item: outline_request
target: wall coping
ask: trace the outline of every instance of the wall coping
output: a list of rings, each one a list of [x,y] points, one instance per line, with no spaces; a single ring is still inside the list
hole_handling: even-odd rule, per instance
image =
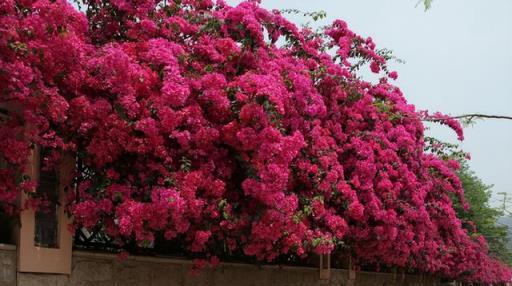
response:
[[[131,255],[124,261],[147,262],[165,264],[181,264],[192,265],[193,261],[189,259],[183,258],[172,257],[162,256],[147,256]],[[233,266],[251,268],[269,269],[306,270],[310,270],[317,271],[319,268],[312,267],[298,266],[276,265],[259,265],[243,263],[221,262],[219,266]],[[77,250],[73,252],[73,256],[77,258],[91,258],[109,260],[119,260],[116,254],[96,252],[92,251],[87,251]],[[346,271],[346,269],[335,269],[338,270],[342,270]]]
[[[0,250],[11,251],[15,251],[17,249],[16,246],[17,245],[8,244],[4,244],[0,243]]]
[[[130,255],[126,260],[126,261],[155,263],[164,264],[171,264],[192,265],[193,261],[189,259],[173,257]],[[318,271],[318,268],[314,267],[299,266],[279,265],[259,265],[243,263],[221,262],[219,266],[228,266],[274,270],[299,270]],[[77,250],[73,252],[73,257],[80,258],[84,258],[108,260],[119,260],[116,254],[90,251],[83,251]],[[0,250],[9,251],[16,251],[16,245],[6,244],[0,243]],[[379,272],[357,271],[357,272],[362,274],[366,273],[374,275],[394,275],[393,273],[383,272]],[[332,268],[331,271],[349,271],[346,269]],[[415,276],[420,274],[406,274],[406,276],[412,275]],[[402,276],[398,272],[396,276]],[[428,277],[431,275],[422,274]]]
[[[190,259],[167,256],[149,256],[131,255],[124,261],[141,262],[145,262],[163,264],[177,264],[192,265],[193,261]],[[296,266],[282,265],[258,265],[245,263],[221,262],[219,267],[225,266],[229,266],[268,270],[297,270],[318,271],[317,267]],[[73,253],[73,257],[80,258],[84,258],[110,260],[117,260],[121,262],[118,258],[116,254],[91,251],[75,250]],[[360,274],[382,275],[386,276],[391,275],[395,275],[394,273],[386,272],[356,271]],[[331,271],[335,271],[348,272],[348,269],[331,268]],[[421,274],[411,274],[405,273],[405,276],[420,276]],[[431,277],[433,276],[423,273],[424,277]],[[397,277],[401,277],[402,273],[396,273]]]

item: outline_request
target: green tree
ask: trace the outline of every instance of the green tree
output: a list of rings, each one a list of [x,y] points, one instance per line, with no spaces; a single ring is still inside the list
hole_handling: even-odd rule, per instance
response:
[[[418,3],[418,4],[423,3],[423,4],[425,8],[425,10],[426,10],[430,9],[432,4],[433,0],[420,0]]]
[[[507,247],[508,239],[507,235],[508,231],[508,227],[504,225],[499,224],[497,220],[504,215],[501,209],[491,207],[489,203],[492,191],[492,186],[486,184],[471,170],[466,162],[464,162],[458,174],[463,186],[466,200],[472,208],[466,212],[457,201],[455,204],[458,215],[463,221],[471,221],[475,223],[476,229],[476,234],[480,234],[484,236],[488,242],[490,255],[498,258],[507,264],[512,265],[512,251]]]

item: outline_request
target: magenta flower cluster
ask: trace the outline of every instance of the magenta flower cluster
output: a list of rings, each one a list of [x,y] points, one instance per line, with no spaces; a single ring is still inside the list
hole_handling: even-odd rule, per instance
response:
[[[487,255],[485,239],[464,229],[452,206],[452,196],[463,200],[463,190],[455,172],[458,165],[425,152],[423,117],[388,80],[397,78],[397,72],[387,70],[385,58],[378,53],[372,39],[356,35],[339,19],[321,34],[295,26],[276,11],[267,11],[255,1],[246,1],[233,8],[221,1],[199,0],[166,1],[144,0],[84,0],[82,6],[88,13],[81,13],[65,0],[1,0],[0,9],[0,106],[10,109],[10,118],[0,124],[0,208],[11,213],[18,211],[15,204],[18,194],[34,187],[30,178],[20,177],[32,146],[39,145],[51,150],[44,163],[51,169],[65,151],[74,155],[81,168],[76,174],[76,190],[68,191],[68,209],[74,218],[73,227],[100,228],[121,246],[128,241],[150,246],[158,233],[168,240],[179,239],[187,250],[209,259],[197,262],[202,265],[219,263],[215,253],[219,247],[267,261],[288,255],[303,257],[313,252],[327,254],[341,247],[351,252],[356,262],[400,267],[471,281],[490,283],[511,280],[510,269]],[[375,84],[361,80],[352,70],[354,59],[362,59],[383,78]],[[457,122],[436,113],[435,118],[456,129],[462,139],[462,130]]]

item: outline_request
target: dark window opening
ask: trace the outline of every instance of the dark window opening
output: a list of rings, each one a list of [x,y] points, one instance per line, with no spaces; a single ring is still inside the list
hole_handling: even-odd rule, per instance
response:
[[[35,217],[35,236],[34,241],[36,246],[51,248],[58,248],[58,225],[59,227],[58,218],[58,181],[56,169],[54,167],[47,169],[44,163],[44,158],[48,156],[48,151],[42,148],[41,147],[39,158],[39,178],[36,192],[37,196],[42,198],[48,203],[41,209],[36,210]]]
[[[14,244],[15,242],[13,238],[13,228],[15,221],[15,219],[12,214],[4,212],[5,210],[0,209],[0,243],[10,244]],[[5,109],[0,107],[0,124],[9,120],[9,112]],[[0,171],[4,171],[10,167],[0,153]]]
[[[0,210],[0,243],[10,244],[14,243],[12,235],[13,220],[12,216],[9,215]]]
[[[0,107],[0,119],[1,121],[5,121],[9,118],[9,114],[8,110]]]

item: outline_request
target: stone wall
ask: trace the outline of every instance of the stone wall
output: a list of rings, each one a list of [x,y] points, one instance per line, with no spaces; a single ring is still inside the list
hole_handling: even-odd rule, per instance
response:
[[[119,261],[114,255],[85,252],[75,252],[73,258],[73,269],[71,275],[47,275],[19,273],[18,278],[18,286],[172,286],[314,286],[318,285],[333,286],[350,285],[348,279],[348,271],[336,269],[331,270],[331,279],[327,281],[319,280],[318,269],[301,267],[256,266],[252,265],[224,263],[214,269],[206,270],[195,276],[190,274],[191,261],[187,260],[133,256],[124,261]],[[353,286],[362,286],[408,285],[412,286],[435,285],[434,280],[415,276],[405,275],[405,276],[380,273],[358,272]]]
[[[16,246],[0,244],[0,286],[16,286]]]
[[[72,275],[64,275],[20,273],[16,274],[16,250],[14,246],[0,245],[0,286],[140,286],[303,286],[385,286],[390,285],[413,286],[420,286],[439,285],[434,279],[421,276],[366,272],[357,272],[355,281],[348,281],[349,276],[347,270],[331,269],[331,279],[327,281],[319,280],[319,273],[317,268],[297,267],[260,266],[241,264],[223,263],[216,268],[206,270],[195,276],[190,274],[191,261],[187,260],[163,258],[132,256],[124,261],[119,261],[115,255],[87,252],[74,252],[73,257]]]

